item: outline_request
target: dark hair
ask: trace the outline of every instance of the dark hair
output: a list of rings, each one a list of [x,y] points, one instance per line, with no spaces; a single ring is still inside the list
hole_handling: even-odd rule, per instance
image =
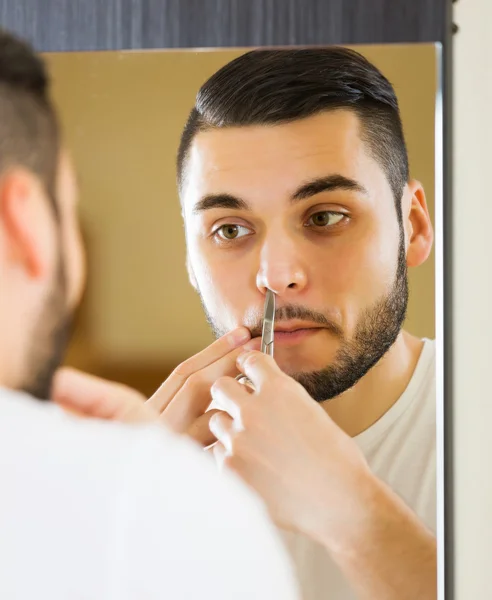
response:
[[[0,175],[10,168],[16,166],[24,167],[39,177],[53,205],[53,209],[57,212],[55,192],[59,152],[59,129],[56,115],[49,96],[49,81],[43,61],[26,42],[0,28]]]
[[[253,50],[228,63],[205,82],[198,92],[195,105],[190,114],[182,135],[177,160],[178,184],[182,184],[184,167],[190,145],[198,132],[213,128],[238,126],[279,124],[303,118],[325,111],[343,108],[351,110],[359,117],[362,124],[361,136],[385,171],[394,196],[399,218],[401,218],[401,199],[403,188],[409,177],[408,159],[396,95],[391,84],[378,69],[358,52],[342,47]]]

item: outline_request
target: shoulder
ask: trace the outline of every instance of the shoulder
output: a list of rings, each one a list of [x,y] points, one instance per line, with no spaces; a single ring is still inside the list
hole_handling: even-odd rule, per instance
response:
[[[178,589],[186,591],[181,597],[196,597],[202,587],[214,589],[216,599],[230,597],[236,593],[237,580],[245,582],[237,598],[293,598],[294,586],[287,559],[261,502],[239,479],[218,472],[213,461],[190,441],[174,435],[158,426],[134,427],[99,421],[72,418],[53,406],[2,391],[0,397],[0,472],[5,490],[0,499],[0,528],[27,549],[19,560],[9,556],[9,564],[38,564],[41,577],[49,578],[51,564],[65,574],[60,586],[80,580],[81,562],[62,548],[78,549],[76,553],[93,575],[84,582],[88,598],[99,594],[97,586],[108,580],[117,596],[128,597],[127,589],[136,589],[151,599]]]
[[[269,518],[262,502],[235,475],[218,472],[213,460],[192,444],[181,438],[174,440],[171,454],[160,436],[151,436],[140,448],[142,454],[138,462],[139,471],[132,480],[136,487],[131,498],[145,513],[140,523],[136,521],[127,528],[128,564],[139,562],[157,573],[162,573],[162,565],[167,563],[166,586],[167,591],[179,589],[182,598],[197,597],[202,589],[209,589],[216,599],[233,597],[237,600],[281,598],[289,600],[295,597],[296,584],[287,551]],[[151,465],[152,473],[147,469],[143,464]],[[131,579],[125,585],[132,585]]]

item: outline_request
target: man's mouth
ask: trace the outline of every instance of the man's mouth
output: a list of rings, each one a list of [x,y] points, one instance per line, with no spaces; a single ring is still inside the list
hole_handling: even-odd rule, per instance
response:
[[[279,324],[275,326],[274,341],[280,344],[285,345],[298,343],[300,341],[317,334],[324,328],[318,325],[304,324],[287,324],[283,325],[279,323]]]

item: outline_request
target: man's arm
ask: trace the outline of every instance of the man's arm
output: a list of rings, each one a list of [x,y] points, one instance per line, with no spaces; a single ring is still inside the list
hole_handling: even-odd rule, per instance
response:
[[[329,526],[326,531],[319,531],[318,540],[325,546],[356,592],[359,600],[435,600],[437,596],[437,546],[435,537],[406,505],[389,487],[371,474],[365,483],[361,481],[360,494],[357,500],[360,519],[354,519],[353,523],[347,523],[342,535],[335,539],[331,534]]]
[[[271,358],[257,351],[242,357],[238,362],[240,368],[256,386],[254,393],[227,376],[217,382],[211,390],[215,405],[223,411],[213,416],[209,425],[219,441],[213,448],[218,462],[234,471],[263,497],[273,518],[280,526],[302,532],[325,546],[362,600],[434,600],[437,596],[437,566],[435,538],[395,493],[372,474],[358,445],[339,428],[299,384],[282,372]]]

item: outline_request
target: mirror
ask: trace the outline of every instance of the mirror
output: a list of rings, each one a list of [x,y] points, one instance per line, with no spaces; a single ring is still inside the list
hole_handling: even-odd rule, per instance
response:
[[[88,284],[69,358],[70,363],[101,375],[123,381],[149,394],[175,366],[213,341],[198,297],[189,282],[185,267],[185,241],[176,184],[175,163],[181,132],[200,85],[217,70],[246,50],[180,51],[154,52],[59,53],[45,55],[52,74],[54,100],[60,112],[66,137],[79,173],[81,191],[80,210],[90,266]],[[382,71],[392,83],[398,96],[408,150],[411,172],[424,185],[430,216],[434,223],[435,180],[434,165],[436,104],[438,64],[436,46],[424,45],[359,46],[355,47]],[[435,334],[435,274],[434,251],[421,267],[409,271],[410,297],[406,328],[415,335],[433,338]]]
[[[87,288],[68,358],[69,364],[107,378],[121,381],[150,395],[179,363],[198,352],[213,341],[199,298],[188,280],[184,229],[176,183],[175,162],[181,134],[199,87],[222,66],[245,53],[246,49],[225,50],[45,54],[53,79],[53,94],[79,174],[81,193],[80,209],[90,268]],[[437,45],[416,45],[354,46],[390,80],[398,98],[407,146],[411,176],[422,182],[431,221],[440,232],[435,216],[440,215],[441,177],[435,167],[441,147],[439,101],[440,54]],[[436,266],[434,249],[419,267],[409,269],[410,298],[404,328],[416,337],[434,339],[439,327],[436,318],[435,298],[443,299],[439,292],[441,265]],[[323,554],[314,559],[305,547],[297,546],[296,560],[307,597],[317,597],[312,580],[327,578],[326,591],[337,576],[325,566]],[[421,510],[435,513],[435,493],[428,491],[427,500],[421,500],[422,486],[431,491],[436,481],[411,482],[416,491],[400,492],[410,503],[428,502]],[[438,340],[438,354],[443,340]],[[426,441],[434,448],[433,439]]]

